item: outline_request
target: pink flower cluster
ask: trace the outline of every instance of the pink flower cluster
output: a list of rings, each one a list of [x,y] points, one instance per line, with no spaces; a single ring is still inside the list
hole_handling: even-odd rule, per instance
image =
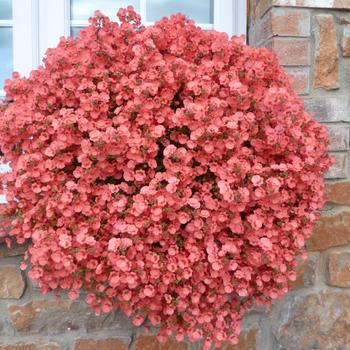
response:
[[[62,38],[57,48],[48,50],[43,66],[32,72],[28,79],[15,75],[5,86],[7,98],[0,113],[0,144],[4,161],[10,163],[13,171],[1,176],[8,203],[1,213],[9,217],[8,231],[20,243],[30,240],[26,257],[31,263],[29,275],[38,283],[43,292],[67,290],[74,300],[82,290],[87,291],[86,302],[99,313],[119,309],[133,317],[134,325],[142,325],[147,318],[151,325],[159,327],[159,338],[162,342],[173,333],[179,341],[186,337],[195,342],[202,338],[206,350],[213,343],[218,346],[227,341],[236,344],[242,316],[253,304],[267,304],[288,292],[288,281],[296,278],[296,258],[304,253],[305,240],[310,237],[319,209],[324,205],[323,174],[332,162],[326,152],[328,142],[325,127],[313,120],[292,88],[274,53],[262,48],[250,48],[239,38],[228,39],[226,34],[210,30],[204,31],[180,14],[165,18],[149,27],[140,26],[140,17],[130,7],[119,11],[120,25],[97,12],[77,38]]]

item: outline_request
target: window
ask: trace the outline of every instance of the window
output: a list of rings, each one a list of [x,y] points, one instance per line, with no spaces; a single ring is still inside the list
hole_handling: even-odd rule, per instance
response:
[[[144,24],[148,25],[161,18],[175,12],[183,12],[195,21],[204,29],[214,29],[226,32],[230,35],[237,34],[246,34],[246,2],[241,0],[101,0],[97,1],[91,0],[0,0],[0,97],[4,95],[3,86],[4,79],[10,77],[13,70],[17,71],[24,75],[28,75],[31,70],[37,67],[48,48],[56,46],[61,36],[76,36],[81,29],[88,24],[88,19],[97,8],[116,21],[116,13],[119,8],[131,5],[140,13]]]
[[[141,14],[143,24],[148,25],[161,18],[178,12],[182,12],[193,19],[205,29],[213,28],[213,0],[190,1],[186,0],[122,0],[116,1],[104,0],[99,3],[99,9],[111,18],[116,20],[116,13],[119,8],[129,5],[133,5],[136,11]],[[87,24],[87,19],[93,14],[96,9],[96,4],[92,1],[88,3],[83,0],[71,0],[71,35],[76,36],[80,29]]]
[[[240,0],[143,0],[101,0],[98,4],[98,8],[112,19],[116,19],[116,13],[119,8],[129,5],[133,5],[136,11],[140,13],[143,24],[148,25],[161,18],[177,12],[181,12],[193,19],[204,29],[215,29],[226,32],[230,35],[236,34],[238,35],[246,33],[246,5],[244,1]],[[71,35],[76,36],[81,29],[88,24],[88,19],[94,12],[97,8],[96,1],[76,0],[71,0],[70,5],[71,9],[70,14]]]
[[[12,0],[0,0],[0,55],[1,60],[0,71],[0,92],[3,88],[4,79],[11,77],[11,73],[13,69],[13,57],[12,38],[13,34],[12,29]]]
[[[4,79],[10,78],[13,70],[20,72],[21,74],[28,75],[31,70],[37,66],[39,62],[38,49],[38,0],[0,0],[0,89],[0,97],[4,95],[3,87]]]

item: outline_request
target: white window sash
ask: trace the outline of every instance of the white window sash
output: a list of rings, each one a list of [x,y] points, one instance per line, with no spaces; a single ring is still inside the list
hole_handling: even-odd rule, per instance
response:
[[[19,72],[23,76],[28,76],[32,69],[36,68],[39,64],[38,47],[38,31],[39,27],[38,20],[38,0],[12,0],[12,20],[5,21],[1,20],[1,26],[11,27],[13,35],[13,71]],[[0,89],[0,97],[5,96],[5,91]]]
[[[39,29],[40,27],[39,36],[39,56],[41,61],[44,56],[47,49],[49,48],[56,47],[59,41],[60,37],[70,35],[70,0],[39,0]]]
[[[246,35],[246,18],[247,12],[246,5],[246,1],[240,0],[214,0],[214,29],[219,31],[226,32],[230,37],[233,35]]]
[[[231,37],[233,35],[246,35],[246,14],[247,16],[246,2],[242,0],[214,0],[214,9],[213,24],[205,23],[198,23],[196,24],[204,29],[213,29],[225,32]],[[68,21],[72,27],[83,27],[89,24],[87,20],[77,20],[69,21],[69,0],[53,0],[60,2],[68,2],[68,6],[66,3],[67,14],[65,19],[61,19],[61,22]],[[154,23],[146,21],[146,0],[140,0],[140,13],[143,25],[150,25]],[[39,0],[43,2],[47,0]],[[60,34],[64,36],[68,34]]]
[[[12,19],[10,20],[0,20],[0,28],[13,28],[13,21]],[[0,99],[5,96],[5,91],[2,89],[0,89]]]
[[[13,69],[21,74],[21,75],[28,76],[31,70],[37,66],[39,62],[38,49],[38,32],[39,28],[38,17],[38,0],[13,0],[12,4],[13,8]]]
[[[13,28],[13,63],[14,71],[18,71],[22,75],[27,76],[31,70],[38,66],[48,48],[57,46],[60,37],[70,35],[70,27],[83,27],[87,25],[88,21],[71,21],[70,16],[70,0],[13,0],[13,20],[8,22]],[[237,35],[246,34],[246,2],[242,0],[214,0],[214,9],[213,24],[205,24],[197,23],[204,29],[214,29],[225,32],[230,36]],[[146,19],[146,0],[140,0],[140,11],[142,19]],[[152,24],[152,22],[142,22],[146,25]],[[95,6],[99,7],[97,1]],[[2,95],[2,91],[0,91],[0,96]]]

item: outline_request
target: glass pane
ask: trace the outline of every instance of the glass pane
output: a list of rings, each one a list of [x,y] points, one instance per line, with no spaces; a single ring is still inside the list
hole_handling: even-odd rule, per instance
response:
[[[0,20],[7,20],[12,19],[12,0],[0,0]]]
[[[84,28],[81,27],[71,27],[71,36],[73,37],[77,37],[79,32]]]
[[[213,23],[213,0],[147,0],[147,9],[146,11],[147,21],[155,21],[169,15],[180,12],[199,23]]]
[[[100,10],[102,13],[115,20],[116,18],[116,14],[121,7],[126,7],[131,4],[135,9],[138,13],[140,9],[139,0],[101,0],[97,1],[77,0],[71,0],[71,20],[85,20],[92,16],[96,10]]]
[[[11,166],[10,168],[9,163],[5,164],[7,163],[0,163],[0,173],[6,173],[11,171]]]
[[[6,27],[0,27],[0,83],[0,91],[3,87],[4,79],[10,78],[12,73],[13,68],[12,37],[12,28]]]

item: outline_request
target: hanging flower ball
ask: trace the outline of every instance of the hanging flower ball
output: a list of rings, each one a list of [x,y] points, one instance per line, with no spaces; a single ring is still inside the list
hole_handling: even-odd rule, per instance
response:
[[[43,66],[32,72],[28,78],[20,78],[17,73],[5,85],[7,96],[0,111],[0,145],[4,162],[9,162],[12,171],[0,177],[8,202],[0,214],[8,216],[8,231],[20,244],[29,241],[26,259],[31,261],[29,275],[45,293],[51,291],[68,291],[71,300],[77,298],[81,290],[86,291],[86,302],[100,314],[120,308],[138,326],[147,321],[159,328],[158,338],[163,342],[173,333],[179,341],[185,337],[194,342],[202,339],[206,350],[213,343],[219,347],[225,340],[236,344],[242,316],[254,304],[268,304],[288,291],[288,281],[296,278],[296,258],[304,253],[305,241],[311,236],[318,210],[325,204],[323,174],[332,162],[326,152],[328,141],[325,127],[316,122],[304,109],[303,103],[293,90],[274,53],[264,48],[249,48],[242,40],[213,30],[205,31],[180,14],[165,18],[148,27],[140,26],[140,16],[130,7],[118,11],[121,24],[112,22],[98,11],[77,38],[62,38],[57,48],[48,50]]]

